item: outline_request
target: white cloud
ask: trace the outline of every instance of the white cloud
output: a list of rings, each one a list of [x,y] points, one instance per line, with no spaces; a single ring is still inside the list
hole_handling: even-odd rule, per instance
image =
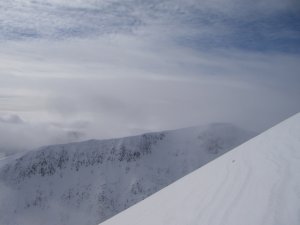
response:
[[[1,123],[1,140],[0,145],[13,147],[15,138],[19,138],[18,148],[24,146],[28,148],[42,144],[65,142],[75,139],[69,136],[70,131],[78,132],[78,138],[105,138],[135,134],[140,131],[170,129],[217,121],[234,122],[250,129],[262,130],[295,112],[299,111],[298,97],[300,97],[298,56],[266,53],[252,53],[233,50],[229,52],[224,50],[206,53],[199,52],[169,44],[157,46],[155,41],[119,35],[112,40],[102,39],[55,42],[45,41],[12,43],[3,48],[0,57],[6,61],[0,67],[0,90],[3,97],[7,94],[11,98],[0,98],[0,106],[2,113],[10,113],[21,116],[26,122],[22,127],[10,126]],[[73,125],[83,120],[85,125],[80,128]]]

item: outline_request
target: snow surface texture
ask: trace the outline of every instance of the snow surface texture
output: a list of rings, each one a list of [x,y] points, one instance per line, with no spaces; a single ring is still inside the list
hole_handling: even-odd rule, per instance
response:
[[[282,225],[300,225],[300,113],[292,117],[210,163],[190,174],[122,213],[103,223],[103,225],[164,225],[168,224],[177,225]]]
[[[173,131],[146,134],[139,136],[108,140],[92,140],[84,142],[44,147],[21,155],[5,158],[0,161],[0,225],[93,225],[105,220],[138,202],[183,176],[205,164],[254,136],[253,133],[244,131],[229,124],[214,124],[208,126],[189,128]]]

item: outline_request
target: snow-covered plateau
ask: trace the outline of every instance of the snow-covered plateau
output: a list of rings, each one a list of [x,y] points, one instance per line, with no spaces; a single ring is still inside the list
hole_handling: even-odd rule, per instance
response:
[[[102,225],[165,225],[169,224],[176,225],[300,225],[300,114],[297,114],[276,126],[238,147],[181,179],[125,211],[101,224]]]
[[[156,133],[152,133],[119,139],[103,140],[91,140],[83,142],[49,146],[39,148],[39,149],[5,158],[0,160],[0,225],[92,225],[97,224],[109,218],[142,200],[180,178],[253,137],[254,133],[242,130],[230,124],[214,124],[210,125]],[[199,191],[210,185],[206,178],[214,179],[224,172],[222,167],[216,175],[209,170],[207,176],[202,179],[197,179]],[[161,201],[155,205],[156,210],[161,210]],[[234,174],[237,180],[243,173],[242,169],[240,173]],[[179,193],[175,194],[184,197],[189,192]],[[240,165],[238,161],[233,164],[234,167]],[[146,215],[138,213],[135,218]],[[142,224],[150,223],[145,220]],[[172,200],[168,202],[171,207]],[[214,190],[214,186],[209,187]]]

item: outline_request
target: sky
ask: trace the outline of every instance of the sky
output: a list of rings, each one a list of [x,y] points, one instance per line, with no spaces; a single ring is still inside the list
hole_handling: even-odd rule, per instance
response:
[[[245,129],[261,132],[288,117],[300,111],[300,2],[296,0],[225,0],[71,0],[11,0],[0,2],[0,150],[8,152],[31,149],[43,145],[62,143],[91,139],[103,139],[140,134],[146,132],[173,129],[217,122],[233,123]]]

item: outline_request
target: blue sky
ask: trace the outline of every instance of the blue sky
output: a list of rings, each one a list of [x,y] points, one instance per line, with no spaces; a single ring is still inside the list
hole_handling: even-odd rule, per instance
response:
[[[122,0],[13,0],[0,2],[0,148],[5,149],[29,149],[40,145],[66,142],[91,138],[107,138],[130,135],[150,131],[178,128],[213,122],[232,122],[247,129],[262,131],[300,110],[299,98],[300,94],[300,3],[296,0],[263,0],[259,1],[231,0],[164,0],[160,1]],[[16,137],[20,140],[18,144],[14,141]]]

